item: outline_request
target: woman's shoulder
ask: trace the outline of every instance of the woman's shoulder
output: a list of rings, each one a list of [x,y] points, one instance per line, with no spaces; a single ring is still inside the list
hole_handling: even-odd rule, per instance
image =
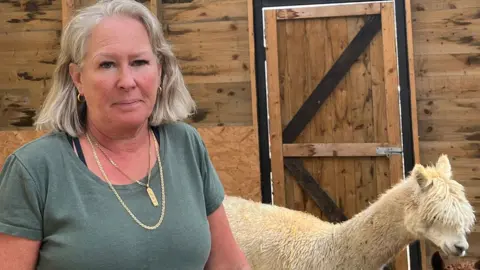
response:
[[[174,122],[162,124],[161,125],[156,127],[157,128],[158,128],[160,132],[165,132],[168,137],[175,139],[187,139],[199,141],[201,140],[201,137],[197,129],[193,126],[185,122],[177,121],[179,122]]]
[[[26,143],[21,146],[13,151],[12,155],[21,160],[25,162],[33,162],[44,157],[54,157],[58,155],[65,144],[67,143],[65,134],[61,132],[51,132],[45,134]]]

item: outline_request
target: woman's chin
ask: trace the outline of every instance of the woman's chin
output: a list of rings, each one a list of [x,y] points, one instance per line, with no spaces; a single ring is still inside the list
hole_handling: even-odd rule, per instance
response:
[[[117,126],[120,126],[128,129],[129,128],[134,128],[139,127],[145,124],[148,120],[148,116],[146,116],[142,114],[143,115],[131,115],[123,117],[122,118],[117,120],[116,122]]]

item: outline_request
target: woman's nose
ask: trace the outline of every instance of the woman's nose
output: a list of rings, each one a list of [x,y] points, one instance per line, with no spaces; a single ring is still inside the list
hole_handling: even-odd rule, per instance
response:
[[[119,74],[118,83],[118,87],[125,90],[129,90],[135,87],[135,85],[136,85],[134,76],[130,67],[128,66],[129,67],[124,67],[120,70]]]

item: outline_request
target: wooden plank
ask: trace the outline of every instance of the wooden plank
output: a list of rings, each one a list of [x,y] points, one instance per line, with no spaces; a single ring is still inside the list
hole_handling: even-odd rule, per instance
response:
[[[309,51],[309,45],[306,38],[307,34],[307,26],[306,21],[302,20],[277,21],[279,68],[279,76],[281,79],[281,90],[280,94],[282,98],[281,110],[282,114],[282,127],[284,127],[293,116],[296,110],[300,108],[307,96],[311,93],[311,89],[307,88],[307,78],[309,75],[308,64],[310,61],[306,56],[306,52]],[[318,208],[313,200],[298,182],[294,175],[290,174],[285,174],[286,201],[287,207],[301,211],[305,211],[307,206],[304,201],[313,201],[314,205]],[[306,142],[310,141],[308,129],[304,129],[296,139],[296,142]],[[314,163],[311,159],[303,161],[303,166],[308,172],[312,171]]]
[[[253,0],[247,0],[248,20],[248,27],[249,49],[249,56],[250,78],[250,83],[251,95],[250,95],[252,115],[252,125],[258,130],[257,97],[256,79],[255,58],[255,44],[254,35],[255,37],[254,28],[254,13]]]
[[[452,9],[467,8],[475,8],[480,6],[478,0],[451,0],[447,1],[443,0],[427,0],[429,1],[421,0],[411,0],[411,9],[413,9],[415,14],[421,14],[425,11],[444,10]]]
[[[373,127],[374,141],[378,143],[388,143],[387,120],[385,117],[386,113],[386,96],[384,72],[383,47],[383,33],[379,32],[371,42],[370,51],[370,68],[372,83],[373,122]],[[381,194],[391,187],[390,183],[389,166],[389,160],[386,158],[376,158],[374,166],[374,174],[376,186],[376,194]]]
[[[230,22],[226,21],[224,22],[214,22],[192,23],[169,25],[166,31],[167,38],[173,45],[173,51],[178,57],[184,78],[187,83],[196,83],[237,82],[250,82],[251,66],[249,62],[249,43],[248,26],[247,21]]]
[[[478,196],[479,192],[470,191],[469,187],[473,185],[478,185],[480,178],[480,162],[478,162],[480,150],[480,141],[422,141],[420,146],[422,162],[426,164],[433,164],[438,156],[443,153],[448,155],[451,161],[452,166],[454,169],[454,179],[461,181],[463,185],[466,185],[466,193],[474,196]]]
[[[382,23],[383,50],[385,87],[386,95],[386,116],[388,125],[387,129],[388,133],[388,140],[390,144],[399,145],[401,144],[401,127],[399,111],[398,78],[396,55],[397,57],[395,42],[395,23],[394,8],[392,3],[382,3],[382,9],[381,13]],[[390,177],[391,185],[398,183],[403,177],[403,161],[401,155],[394,155],[389,158],[390,162]],[[405,269],[409,269],[408,262],[408,256],[405,248],[396,255],[394,264],[396,270]]]
[[[282,129],[281,122],[277,120],[281,118],[281,113],[280,104],[281,104],[279,79],[278,70],[278,54],[277,31],[277,26],[276,15],[274,11],[268,10],[264,12],[265,23],[266,51],[267,70],[268,92],[268,98],[269,118],[274,120],[269,123],[270,138],[271,164],[272,168],[277,168],[272,170],[273,194],[273,203],[276,205],[285,206],[285,183],[283,158],[282,147]]]
[[[459,76],[480,76],[480,54],[471,54],[468,53],[464,54],[446,54],[424,55],[416,55],[416,74],[420,77],[424,77]]]
[[[160,0],[151,0],[146,2],[148,3],[146,4],[154,16],[158,18],[159,12],[159,5],[158,1],[162,1]]]
[[[28,89],[20,90],[16,89],[14,90],[10,90],[0,91],[0,110],[2,113],[2,117],[0,117],[0,127],[12,127],[15,129],[25,127],[31,127],[34,121],[33,117],[36,115],[36,111],[31,102],[30,102],[32,94]]]
[[[315,20],[304,20],[305,26],[307,49],[305,50],[306,68],[307,72],[303,76],[306,81],[306,91],[308,88],[308,93],[304,99],[308,96],[318,83],[323,78],[338,56],[339,55],[333,55],[331,47],[336,45],[331,43],[331,33],[327,29],[329,18],[324,18]],[[335,105],[331,95],[320,108],[316,115],[305,128],[304,134],[308,134],[308,142],[317,143],[330,143],[334,142],[333,133],[334,127],[333,114]],[[336,188],[334,158],[323,157],[325,158],[311,159],[304,160],[305,167],[309,169],[310,173],[325,192],[332,198],[336,198]],[[317,216],[323,220],[328,220],[328,217],[320,210],[315,201],[307,194],[304,200],[305,210]],[[288,119],[291,119],[295,110]]]
[[[313,199],[317,204],[324,214],[328,217],[331,222],[339,222],[347,220],[347,218],[340,208],[336,204],[334,200],[321,188],[316,181],[305,168],[304,169],[300,159],[292,158],[285,158],[284,163],[287,168],[295,177],[297,181],[300,185]]]
[[[210,43],[227,42],[232,42],[234,43],[243,40],[248,41],[248,24],[247,20],[239,20],[237,21],[224,21],[202,22],[175,24],[169,24],[165,32],[165,36],[174,44],[184,43],[185,44],[204,42]]]
[[[471,123],[478,123],[479,119],[480,107],[480,97],[478,98],[473,98],[465,99],[461,98],[457,99],[445,99],[433,100],[423,99],[418,101],[419,120],[454,120],[458,119],[474,121]]]
[[[303,143],[283,144],[283,151],[284,157],[356,157],[381,156],[381,154],[377,154],[377,147],[392,147],[384,143],[363,143],[357,142],[359,143]],[[394,147],[401,147],[399,145]]]
[[[413,32],[411,2],[416,0],[405,0],[404,4],[405,6],[406,39],[407,46],[408,64],[409,74],[410,106],[412,138],[413,149],[414,163],[421,163],[420,156],[420,142],[418,122],[417,108],[417,104],[416,100],[417,96],[416,83],[414,47],[413,44],[414,39],[413,36]],[[427,269],[427,263],[426,240],[419,240],[420,251],[421,269]]]
[[[246,21],[250,19],[248,15],[248,1],[242,0],[229,0],[215,1],[207,0],[205,1],[195,0],[188,3],[176,3],[172,4],[166,3],[162,3],[162,21],[167,24],[176,24],[200,22],[227,21],[233,21],[242,20]]]
[[[419,136],[422,143],[426,141],[480,141],[480,120],[475,121],[470,119],[424,119],[419,121]]]
[[[455,54],[480,53],[480,37],[476,34],[480,29],[480,17],[476,8],[461,8],[455,9],[417,12],[413,14],[414,28],[415,26],[414,40],[415,54],[429,55],[430,54]]]
[[[420,77],[416,77],[417,90],[418,88],[417,97],[418,100],[427,99],[437,100],[438,99],[456,99],[460,98],[463,99],[476,98],[480,97],[480,88],[478,85],[479,80],[477,75],[461,75],[457,76],[442,76]]]
[[[60,10],[46,10],[41,12],[7,12],[0,15],[0,32],[14,32],[33,31],[56,30],[60,30],[62,26],[60,18]]]
[[[62,28],[64,28],[69,22],[76,8],[75,4],[76,0],[61,0],[62,12],[61,21],[62,19]]]
[[[375,143],[373,126],[374,122],[372,92],[372,76],[370,64],[371,58],[371,46],[374,45],[373,40],[350,69],[346,77],[346,90],[350,99],[347,110],[348,109],[351,115],[350,120],[350,130],[351,136],[350,141],[355,144]],[[349,158],[351,166],[354,166],[351,177],[345,183],[347,197],[346,206],[351,205],[351,207],[346,207],[345,210],[348,216],[352,216],[357,213],[367,208],[370,204],[378,195],[376,188],[374,172],[375,162],[375,158],[358,156],[354,158]],[[348,32],[349,43],[365,24],[364,17],[358,16],[347,18]]]
[[[331,6],[305,7],[289,8],[281,9],[277,9],[277,19],[280,20],[303,19],[312,18],[339,17],[371,15],[380,13],[380,3],[366,3],[364,4],[350,4]]]
[[[13,0],[9,1],[0,1],[0,13],[5,14],[3,13],[12,12],[43,12],[49,10],[61,10],[61,0],[38,0],[20,1]]]
[[[358,54],[353,61],[331,95],[334,103],[333,112],[333,117],[334,126],[333,131],[334,143],[345,143],[353,141],[352,112],[350,106],[352,102],[353,98],[349,88],[348,81],[349,73],[354,64],[358,61],[366,48],[368,48],[368,41],[366,44],[362,44],[364,48],[356,52]],[[354,175],[354,159],[346,157],[339,158],[334,158],[335,176],[335,199],[340,208],[344,210],[345,214],[348,218],[352,217],[355,213],[355,201],[354,196],[355,192]],[[325,77],[333,70],[336,64],[348,50],[349,47],[353,46],[354,40],[363,35],[361,30],[351,40],[348,24],[349,19],[345,17],[336,17],[327,19],[327,27],[329,32],[330,42],[332,43],[330,52],[337,60]],[[367,16],[365,24],[368,26],[369,19],[380,16],[375,15],[373,16]],[[373,28],[379,31],[379,25]],[[371,37],[375,36],[375,33],[370,33]],[[366,29],[364,24],[362,29]]]
[[[60,31],[55,31],[41,31],[19,32],[0,32],[0,51],[5,52],[21,51],[50,50],[58,50],[60,45]]]
[[[368,20],[364,27],[352,41],[322,80],[295,115],[284,130],[283,135],[283,139],[285,143],[292,143],[298,135],[315,114],[326,99],[349,70],[353,63],[365,49],[378,31],[380,30],[380,18],[377,16],[371,16]]]

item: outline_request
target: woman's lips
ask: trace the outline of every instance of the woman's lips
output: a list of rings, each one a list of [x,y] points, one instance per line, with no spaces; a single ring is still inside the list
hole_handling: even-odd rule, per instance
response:
[[[142,102],[139,100],[124,100],[126,101],[122,101],[114,103],[114,105],[123,109],[131,109],[139,105]]]

